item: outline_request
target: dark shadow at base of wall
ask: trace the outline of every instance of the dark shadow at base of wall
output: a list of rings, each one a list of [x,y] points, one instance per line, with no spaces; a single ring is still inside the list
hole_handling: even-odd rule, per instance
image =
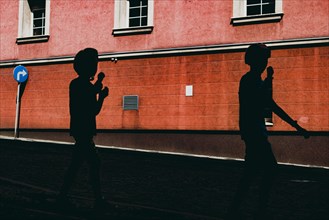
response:
[[[95,138],[95,144],[100,145],[122,148],[137,149],[178,153],[206,156],[243,159],[244,155],[244,143],[241,139],[238,131],[192,131],[158,130],[99,130],[98,134]],[[293,132],[270,132],[269,139],[271,143],[278,162],[304,165],[329,167],[329,147],[329,132],[312,132],[312,136],[307,140]],[[73,138],[69,136],[68,130],[64,129],[60,130],[34,129],[22,129],[20,132],[20,138],[24,138],[46,140],[66,142],[74,142]],[[9,129],[1,129],[0,135],[10,137],[14,136],[13,130]]]

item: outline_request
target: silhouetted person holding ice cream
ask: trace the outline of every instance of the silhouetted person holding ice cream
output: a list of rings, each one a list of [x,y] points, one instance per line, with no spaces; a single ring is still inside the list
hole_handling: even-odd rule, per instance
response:
[[[93,84],[90,82],[93,80],[98,68],[98,53],[96,49],[90,48],[86,48],[86,49],[79,51],[74,58],[74,69],[79,76],[71,81],[69,89],[69,103],[71,120],[70,121],[70,135],[74,137],[75,143],[71,163],[66,173],[62,187],[59,194],[58,202],[64,204],[68,202],[67,195],[79,169],[83,162],[87,162],[90,169],[90,183],[91,183],[95,198],[95,208],[100,208],[106,204],[101,192],[100,179],[100,161],[93,139],[96,134],[96,117],[99,113],[102,107],[104,99],[108,96],[108,87],[103,88],[102,81],[105,76],[102,72],[98,74],[98,80]]]
[[[261,176],[261,181],[259,189],[259,205],[257,214],[255,219],[271,219],[267,209],[268,207],[269,193],[277,171],[277,161],[272,151],[272,147],[268,140],[267,130],[265,125],[264,112],[265,107],[270,107],[273,112],[286,122],[292,126],[306,138],[310,137],[308,132],[279,107],[270,94],[268,93],[271,79],[274,72],[272,67],[267,66],[271,53],[270,49],[264,44],[253,44],[247,50],[245,54],[245,63],[250,66],[250,71],[243,75],[240,81],[239,92],[240,115],[239,122],[241,136],[245,144],[245,169],[244,174],[240,181],[235,197],[232,203],[228,214],[227,219],[242,219],[239,209],[242,202],[246,197],[251,181],[257,176]],[[263,82],[261,76],[266,68],[268,75]]]

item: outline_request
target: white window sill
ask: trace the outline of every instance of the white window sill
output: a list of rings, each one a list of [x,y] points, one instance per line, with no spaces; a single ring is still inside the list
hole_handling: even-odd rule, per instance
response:
[[[17,38],[16,41],[17,44],[24,44],[35,43],[46,42],[48,41],[50,36],[48,35],[42,35],[38,36],[34,36],[26,37]]]
[[[126,28],[113,29],[112,34],[112,35],[117,36],[131,35],[142,34],[150,34],[153,30],[153,26],[144,26],[140,27],[136,27]]]
[[[272,13],[274,14],[259,15],[253,16],[239,17],[235,17],[231,18],[231,24],[234,26],[242,25],[255,24],[263,23],[278,22],[282,20],[283,14],[284,13]]]

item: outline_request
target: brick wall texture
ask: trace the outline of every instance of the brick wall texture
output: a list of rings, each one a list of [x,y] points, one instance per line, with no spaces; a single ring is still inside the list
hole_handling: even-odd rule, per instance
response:
[[[228,52],[226,53],[208,54],[120,60],[116,63],[105,61],[100,62],[98,71],[103,71],[107,76],[104,80],[104,84],[110,88],[110,93],[97,120],[98,129],[126,129],[211,130],[238,130],[238,87],[241,76],[248,71],[248,66],[244,64],[244,52]],[[329,46],[317,47],[282,49],[276,49],[272,51],[272,55],[268,64],[274,67],[273,97],[281,107],[304,127],[312,131],[329,131]],[[22,98],[20,128],[53,129],[67,129],[69,125],[68,87],[70,82],[76,75],[70,63],[66,64],[38,65],[26,66],[29,71],[29,80]],[[13,78],[13,68],[0,68],[0,128],[13,128],[15,120],[15,100],[17,89],[17,84]],[[139,110],[123,111],[122,106],[122,99],[123,95],[139,95]],[[274,115],[274,125],[270,130],[281,131],[294,130]],[[193,85],[193,97],[185,97],[185,85]]]

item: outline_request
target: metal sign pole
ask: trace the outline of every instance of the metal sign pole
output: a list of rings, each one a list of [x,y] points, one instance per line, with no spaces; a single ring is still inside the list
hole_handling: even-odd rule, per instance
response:
[[[20,91],[21,83],[18,83],[17,93],[16,102],[16,112],[15,125],[14,138],[19,138],[19,126],[20,110]]]
[[[13,75],[14,79],[18,82],[17,94],[16,101],[16,114],[15,123],[14,138],[18,138],[19,136],[19,131],[20,113],[20,104],[21,96],[25,89],[26,84],[28,77],[28,71],[24,66],[20,65],[19,65],[15,67],[13,71]]]

